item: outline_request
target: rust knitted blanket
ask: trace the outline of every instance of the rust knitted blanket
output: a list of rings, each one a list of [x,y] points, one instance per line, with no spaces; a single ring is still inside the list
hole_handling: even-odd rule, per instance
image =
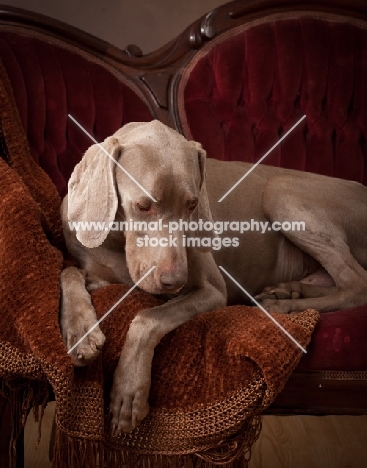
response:
[[[30,407],[47,402],[51,386],[56,399],[56,427],[54,468],[151,467],[210,467],[220,465],[231,467],[245,466],[253,443],[259,435],[262,411],[274,400],[301,357],[301,351],[259,310],[253,307],[235,306],[200,315],[166,336],[159,345],[154,356],[149,416],[131,433],[117,438],[111,436],[108,409],[112,377],[130,322],[140,309],[156,305],[160,302],[150,295],[136,289],[100,325],[108,340],[99,358],[88,367],[74,370],[62,340],[58,324],[60,275],[64,252],[59,213],[60,200],[52,183],[32,159],[6,76],[1,67],[0,92],[0,276],[0,367],[1,393],[9,398],[18,414],[19,426],[14,428],[14,439]],[[308,344],[318,317],[317,311],[275,317],[304,347]],[[111,285],[93,292],[92,297],[98,316],[102,316],[127,290],[124,285]]]

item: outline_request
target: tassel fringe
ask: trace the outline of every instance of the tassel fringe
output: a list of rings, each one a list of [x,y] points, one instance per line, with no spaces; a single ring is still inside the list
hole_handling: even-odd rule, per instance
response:
[[[57,427],[56,431],[54,454],[52,468],[132,468],[216,468],[220,467],[227,468],[247,468],[251,457],[251,447],[260,435],[262,424],[261,415],[255,415],[252,420],[247,420],[239,432],[231,438],[216,446],[199,453],[170,455],[162,454],[149,454],[117,449],[108,446],[102,441],[94,441],[70,436]]]
[[[50,398],[50,385],[46,382],[38,382],[15,380],[0,380],[0,397],[5,398],[10,406],[11,431],[9,449],[9,468],[16,468],[17,464],[17,441],[21,434],[29,414],[32,409],[34,413],[36,421],[38,422],[38,437],[36,445],[38,446],[41,436],[41,427],[44,411]],[[41,413],[38,412],[41,407]]]

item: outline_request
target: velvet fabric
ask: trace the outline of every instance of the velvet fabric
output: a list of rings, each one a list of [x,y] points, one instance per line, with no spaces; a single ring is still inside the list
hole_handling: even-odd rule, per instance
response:
[[[263,162],[267,164],[318,173],[367,183],[366,147],[367,127],[367,31],[355,25],[334,20],[327,21],[300,15],[294,19],[266,20],[252,27],[244,25],[243,30],[236,30],[224,40],[220,37],[207,45],[186,68],[181,87],[181,118],[186,136],[201,142],[210,157],[225,160],[239,160],[255,162],[299,119],[306,113],[307,118]]]
[[[367,342],[366,338],[367,328],[367,307],[365,305],[333,312],[321,313],[310,344],[307,353],[302,358],[296,370],[313,371],[347,371],[356,372],[367,371]]]
[[[306,118],[262,163],[353,180],[367,184],[367,25],[355,20],[328,15],[297,12],[277,15],[240,26],[209,42],[185,67],[178,92],[178,106],[183,132],[187,138],[200,141],[210,157],[225,160],[257,161],[305,114]],[[335,312],[323,313],[316,327],[308,354],[302,358],[297,369],[305,371],[367,371],[367,305]]]
[[[21,120],[28,139],[32,156],[49,175],[62,196],[66,195],[67,182],[75,165],[79,162],[85,151],[93,142],[68,117],[69,113],[98,141],[102,141],[126,123],[133,121],[150,121],[152,117],[148,106],[140,96],[133,90],[124,77],[113,74],[106,64],[79,51],[47,37],[47,42],[41,38],[2,30],[0,34],[0,55],[12,85]]]

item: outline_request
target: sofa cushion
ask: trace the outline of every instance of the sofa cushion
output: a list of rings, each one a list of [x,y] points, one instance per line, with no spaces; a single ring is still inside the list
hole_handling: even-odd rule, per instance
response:
[[[367,371],[367,343],[366,339],[367,323],[367,306],[360,306],[333,312],[321,313],[319,321],[315,329],[312,340],[308,348],[308,352],[302,357],[297,369],[307,371],[319,370],[320,371]]]
[[[11,28],[3,27],[0,33],[0,57],[5,67],[12,85],[21,120],[27,135],[33,157],[50,176],[62,196],[66,194],[67,182],[73,169],[92,142],[68,117],[69,112],[98,141],[102,141],[123,125],[131,121],[150,121],[152,117],[149,107],[141,95],[124,76],[99,59],[59,40],[33,32],[28,32],[17,28],[16,32]]]

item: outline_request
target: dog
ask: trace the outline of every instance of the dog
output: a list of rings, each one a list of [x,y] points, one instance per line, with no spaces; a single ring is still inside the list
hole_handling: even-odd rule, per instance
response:
[[[61,274],[61,304],[60,325],[64,342],[69,351],[95,325],[93,330],[70,353],[75,366],[84,366],[93,360],[101,351],[105,338],[99,327],[89,294],[90,290],[112,283],[136,284],[153,266],[154,270],[139,283],[139,287],[152,294],[166,296],[169,300],[162,305],[140,312],[131,323],[114,376],[110,404],[114,436],[133,430],[149,411],[148,400],[154,349],[163,336],[199,313],[221,308],[228,304],[243,303],[245,296],[234,282],[219,270],[220,265],[269,311],[285,313],[313,308],[323,312],[364,304],[367,298],[367,189],[359,183],[259,164],[223,201],[217,202],[252,166],[242,162],[224,162],[206,158],[206,153],[199,143],[187,140],[174,130],[157,121],[146,123],[129,123],[101,144],[90,146],[72,174],[61,210],[65,239],[69,251],[78,262],[78,267],[67,267]],[[305,230],[271,229],[238,233],[236,221],[252,219],[259,223],[276,223],[282,227],[294,221],[304,221]],[[161,230],[154,223],[152,231],[120,230],[109,229],[110,224],[125,222],[156,223],[161,220]],[[233,232],[226,231],[227,240],[218,248],[219,234],[213,229],[195,229],[198,225],[213,227],[217,221],[234,228]],[[107,228],[87,231],[71,229],[70,222],[87,222],[102,221]],[[171,231],[178,219],[186,229]],[[193,246],[185,245],[189,236],[199,241]],[[194,232],[186,230],[189,223],[193,223]],[[149,240],[154,237],[154,246]]]

